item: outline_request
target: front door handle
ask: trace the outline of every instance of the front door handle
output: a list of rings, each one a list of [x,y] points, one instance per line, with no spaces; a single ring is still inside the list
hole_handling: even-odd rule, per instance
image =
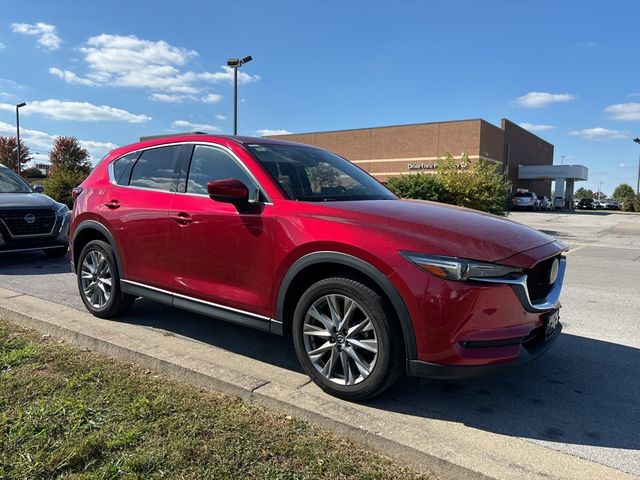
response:
[[[187,225],[192,223],[193,221],[192,217],[187,213],[183,212],[174,215],[170,215],[170,219],[174,221],[180,225]]]
[[[120,207],[120,203],[119,201],[114,199],[114,200],[109,201],[111,202],[104,203],[104,206],[111,209],[116,209]]]

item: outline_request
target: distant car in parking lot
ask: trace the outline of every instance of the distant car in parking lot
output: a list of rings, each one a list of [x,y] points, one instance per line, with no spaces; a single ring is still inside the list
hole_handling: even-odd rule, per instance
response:
[[[611,199],[601,200],[600,204],[603,209],[610,210],[620,210],[620,204],[616,201]]]
[[[67,252],[68,244],[68,233],[71,217],[71,213],[66,205],[57,202],[34,189],[18,175],[8,168],[0,164],[0,254],[42,250],[47,255],[53,257],[62,256]]]
[[[517,192],[512,198],[512,207],[515,209],[521,208],[530,210],[535,211],[540,209],[540,202],[535,192],[527,191],[529,192]]]
[[[576,208],[581,209],[586,209],[591,210],[595,209],[594,200],[589,198],[584,198],[579,201],[576,207]]]
[[[552,210],[554,207],[552,201],[547,197],[543,195],[541,196],[537,196],[539,203],[539,209],[542,210]]]

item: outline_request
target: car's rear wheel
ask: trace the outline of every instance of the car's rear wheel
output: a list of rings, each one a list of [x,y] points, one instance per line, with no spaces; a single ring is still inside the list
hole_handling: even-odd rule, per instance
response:
[[[54,258],[64,256],[67,252],[67,247],[60,247],[62,248],[57,248],[47,249],[43,250],[46,256]]]
[[[332,277],[316,282],[301,296],[295,311],[292,328],[294,344],[297,356],[304,370],[316,384],[326,392],[338,397],[354,401],[367,399],[379,394],[391,386],[402,374],[404,356],[402,334],[394,315],[383,297],[368,286],[355,279],[344,277]]]
[[[77,279],[80,295],[85,306],[93,315],[102,318],[108,318],[116,316],[125,312],[134,304],[135,297],[121,292],[118,268],[112,248],[108,243],[100,240],[92,240],[82,250],[78,263]]]

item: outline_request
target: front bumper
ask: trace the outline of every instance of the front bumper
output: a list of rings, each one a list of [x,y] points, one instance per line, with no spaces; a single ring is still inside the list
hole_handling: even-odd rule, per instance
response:
[[[512,370],[518,368],[542,355],[556,342],[560,335],[563,326],[559,323],[556,328],[555,332],[548,338],[544,340],[540,338],[534,338],[521,345],[519,354],[514,358],[505,363],[478,365],[448,365],[432,363],[418,360],[409,361],[407,365],[407,374],[412,376],[425,377],[434,379],[449,380],[458,379],[456,380],[479,378]],[[541,336],[545,335],[542,331]]]
[[[54,226],[50,235],[40,235],[27,237],[13,238],[6,227],[0,223],[0,254],[16,253],[54,249],[67,248],[69,241],[69,228],[71,220],[71,212],[66,212],[65,214],[57,216]]]

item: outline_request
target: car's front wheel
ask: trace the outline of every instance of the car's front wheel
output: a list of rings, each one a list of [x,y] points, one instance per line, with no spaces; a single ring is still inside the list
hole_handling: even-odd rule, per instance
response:
[[[82,250],[78,262],[77,279],[80,295],[87,310],[94,315],[101,318],[110,318],[123,313],[131,307],[135,300],[133,296],[123,293],[120,287],[119,274],[113,251],[109,243],[99,240],[92,240]]]
[[[357,279],[344,277],[334,277],[321,280],[310,286],[300,298],[294,314],[292,329],[294,344],[297,356],[302,366],[311,379],[326,392],[338,397],[354,401],[370,398],[389,388],[402,375],[404,354],[402,334],[394,315],[385,299],[377,292]]]

